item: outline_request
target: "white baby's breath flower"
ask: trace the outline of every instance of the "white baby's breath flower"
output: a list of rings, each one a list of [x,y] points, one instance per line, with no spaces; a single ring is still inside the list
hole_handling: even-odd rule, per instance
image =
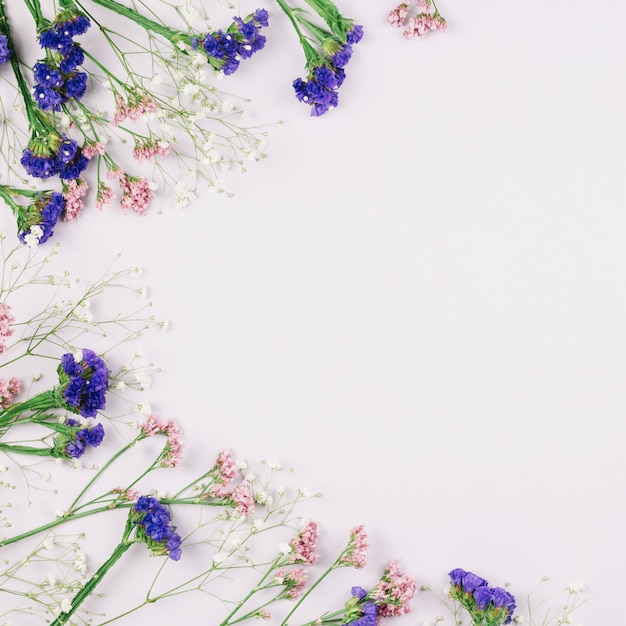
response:
[[[276,459],[268,459],[266,462],[267,467],[272,470],[277,471],[281,470],[282,466],[280,462]]]
[[[253,473],[249,473],[244,476],[243,480],[246,482],[252,483],[256,479],[256,475]]]
[[[518,624],[523,624],[524,622],[524,617],[520,615],[519,615],[514,618],[512,620]]]
[[[122,391],[126,388],[126,384],[122,379],[115,384],[115,389]]]
[[[235,107],[234,108],[234,103],[230,100],[229,99],[225,99],[222,103],[221,107],[221,111],[224,112],[231,112]]]
[[[255,501],[260,504],[264,504],[266,503],[268,499],[268,495],[266,490],[262,489],[259,489],[255,492],[254,497]]]
[[[214,554],[212,559],[214,564],[219,564],[223,562],[227,557],[228,555],[222,552],[218,552]]]
[[[37,225],[32,225],[29,230],[28,234],[24,235],[24,242],[28,247],[33,248],[37,247],[39,241],[43,235],[43,231],[41,227]]]
[[[161,84],[162,83],[162,79],[161,75],[157,72],[155,72],[151,78],[149,82],[151,86],[155,87]]]
[[[264,526],[264,522],[261,518],[256,518],[253,523],[253,527],[255,531],[257,531],[261,530]]]
[[[152,413],[152,409],[150,404],[148,403],[138,403],[137,408],[138,412],[145,415],[149,415]]]
[[[575,593],[580,593],[584,591],[585,591],[585,584],[581,583],[572,582],[567,585],[567,589],[570,593],[574,594]]]
[[[151,385],[151,378],[144,372],[137,372],[135,375],[136,382],[140,385],[142,389],[148,389]]]
[[[248,462],[244,459],[240,459],[242,460],[237,460],[235,464],[235,468],[239,471],[241,471],[247,468],[248,466]]]
[[[130,274],[132,278],[138,278],[142,276],[143,274],[143,270],[142,268],[138,266],[134,266],[131,270]]]
[[[162,330],[167,331],[169,328],[169,321],[163,321],[159,323],[159,327],[160,326]]]
[[[72,607],[72,603],[70,598],[64,598],[61,603],[60,607],[62,612],[68,613],[67,612],[71,611]]]
[[[300,486],[298,490],[299,495],[303,497],[309,497],[310,495],[310,491],[307,487],[303,486]]]
[[[281,542],[278,547],[279,552],[280,552],[285,555],[290,554],[292,550],[291,546],[287,543],[283,542]]]

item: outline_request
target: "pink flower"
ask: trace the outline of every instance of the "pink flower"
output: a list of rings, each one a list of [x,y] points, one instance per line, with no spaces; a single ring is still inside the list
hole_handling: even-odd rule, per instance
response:
[[[289,556],[289,563],[302,563],[312,565],[316,563],[320,556],[316,552],[316,545],[319,534],[318,526],[316,522],[309,522],[303,528],[289,543],[292,552]]]
[[[271,619],[271,614],[269,610],[264,607],[259,609],[256,613],[256,617],[260,619],[267,620]]]
[[[106,205],[110,205],[114,195],[112,189],[108,186],[101,182],[98,184],[98,189],[96,197],[96,206],[100,211]]]
[[[0,303],[0,355],[6,351],[6,343],[8,339],[13,333],[15,331],[11,328],[11,324],[16,320],[12,314],[10,306],[4,303]]]
[[[93,158],[96,154],[101,156],[105,154],[105,145],[101,142],[97,142],[95,143],[87,143],[83,146],[82,151],[82,155],[89,159]]]
[[[277,570],[274,576],[274,581],[278,584],[284,585],[285,589],[281,596],[291,599],[297,599],[301,594],[306,584],[308,576],[305,570],[298,568],[293,568],[295,569],[287,570],[281,569]]]
[[[13,401],[15,396],[17,396],[22,390],[22,384],[20,380],[16,378],[12,378],[8,381],[5,379],[0,377],[0,407],[5,408],[9,406]]]
[[[119,179],[119,183],[122,194],[120,205],[123,209],[131,209],[140,215],[144,215],[148,204],[153,194],[146,179],[123,174]]]
[[[416,591],[417,585],[415,580],[411,577],[401,572],[397,561],[392,561],[388,565],[379,581],[374,587],[370,595],[378,607],[378,615],[382,617],[399,616],[408,613],[410,610],[409,602],[413,597]]]
[[[150,95],[134,93],[129,98],[128,104],[124,100],[120,94],[116,94],[116,111],[112,121],[113,125],[118,125],[125,120],[129,119],[134,122],[138,121],[142,117],[147,114],[156,112],[158,107]]]
[[[254,496],[250,487],[249,484],[244,482],[236,486],[232,492],[231,497],[236,506],[236,510],[239,515],[243,517],[247,517],[253,513],[255,508]]]
[[[213,477],[213,484],[209,487],[208,496],[225,497],[228,493],[227,489],[232,483],[236,475],[237,471],[235,463],[229,450],[222,450],[219,454],[216,460],[215,464],[210,472]]]
[[[437,14],[430,15],[423,13],[421,13],[410,20],[406,29],[403,33],[403,37],[407,39],[415,39],[422,36],[431,31],[445,31],[447,27],[446,21],[441,15]]]
[[[366,533],[363,524],[352,529],[348,545],[340,559],[339,566],[349,566],[357,568],[363,568],[367,563],[367,550],[369,546]]]
[[[110,492],[119,494],[120,500],[129,501],[137,501],[141,494],[137,490],[131,489],[124,490],[123,488],[118,486],[112,489]]]
[[[169,153],[171,146],[169,142],[165,141],[155,141],[151,142],[136,143],[133,153],[133,157],[138,161],[150,160],[158,156],[164,156]]]
[[[393,26],[397,27],[405,25],[408,17],[409,9],[409,5],[403,2],[394,9],[389,13],[387,19],[387,23]]]
[[[168,438],[162,454],[160,462],[161,467],[167,467],[171,468],[180,467],[182,460],[182,453],[184,446],[180,440],[180,436],[182,432],[178,424],[172,420],[161,422],[152,414],[141,427],[142,432],[147,436],[152,436],[156,434],[163,434]]]
[[[80,214],[83,208],[83,201],[82,199],[86,194],[89,187],[86,182],[81,179],[71,179],[66,185],[63,194],[65,202],[65,208],[64,217],[65,221],[73,222]]]

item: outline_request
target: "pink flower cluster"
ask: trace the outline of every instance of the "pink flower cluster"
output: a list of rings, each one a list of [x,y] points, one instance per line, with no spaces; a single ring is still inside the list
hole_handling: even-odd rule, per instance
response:
[[[310,565],[314,565],[320,557],[316,551],[319,534],[318,526],[316,522],[308,522],[301,530],[289,543],[292,551],[289,557],[289,563],[301,563]]]
[[[378,615],[382,617],[400,616],[409,612],[410,608],[409,602],[413,597],[416,591],[417,585],[415,580],[407,574],[403,574],[400,569],[398,561],[391,561],[385,570],[380,580],[376,584],[371,592],[370,596],[378,606]]]
[[[415,8],[417,12],[413,17],[409,19],[410,9],[410,2],[403,2],[390,12],[387,17],[387,23],[395,27],[406,27],[403,33],[403,37],[407,39],[414,39],[422,36],[431,31],[445,31],[447,27],[446,20],[441,16],[432,0],[414,0]]]
[[[180,440],[180,436],[182,432],[178,424],[172,420],[168,420],[164,422],[159,422],[155,416],[151,415],[141,427],[142,432],[147,436],[152,436],[156,434],[162,434],[166,436],[167,440],[160,463],[162,467],[180,467],[182,460],[182,453],[184,446]]]
[[[125,501],[137,501],[141,494],[137,490],[131,489],[124,489],[119,486],[112,489],[111,488],[111,492],[119,494],[120,498],[118,499]]]
[[[152,189],[150,189],[148,181],[144,178],[127,175],[124,171],[119,169],[110,169],[107,173],[108,178],[118,180],[122,194],[120,205],[123,209],[130,209],[139,214],[144,215],[148,204],[153,195]]]
[[[110,205],[112,201],[114,195],[112,189],[104,183],[100,182],[98,186],[98,191],[96,197],[96,206],[100,211],[106,205]]]
[[[20,380],[16,378],[12,378],[8,381],[5,379],[0,377],[0,408],[7,408],[13,401],[15,396],[17,396],[22,390],[22,384]]]
[[[363,525],[361,525],[352,529],[347,547],[339,561],[339,565],[353,567],[358,569],[364,567],[367,563],[368,538]]]
[[[82,151],[82,155],[89,159],[90,159],[97,155],[101,156],[105,154],[105,145],[101,142],[94,143],[87,143],[83,146]]]
[[[112,123],[118,125],[125,120],[128,119],[135,122],[141,119],[145,115],[149,113],[153,113],[157,111],[157,105],[150,95],[144,94],[135,94],[132,99],[132,104],[126,103],[120,94],[116,94],[116,111]]]
[[[13,333],[15,331],[11,328],[11,324],[16,320],[12,314],[10,306],[5,303],[0,303],[0,355],[6,351],[6,343],[8,339]]]
[[[153,141],[149,142],[137,143],[133,151],[133,157],[138,161],[148,161],[158,156],[165,156],[170,152],[171,144],[166,141]]]
[[[208,491],[208,496],[221,497],[229,495],[228,488],[232,483],[237,473],[235,462],[229,450],[223,450],[219,453],[214,466],[210,472],[213,478],[213,482]]]
[[[253,494],[249,484],[244,482],[236,486],[232,492],[231,497],[236,507],[237,513],[242,517],[246,517],[254,513],[255,507],[255,503]]]
[[[287,570],[281,569],[277,570],[274,576],[274,582],[285,586],[284,596],[290,599],[297,599],[301,594],[306,584],[308,576],[305,570],[298,568],[293,568],[295,569]]]
[[[82,198],[85,196],[89,188],[87,183],[81,179],[71,179],[66,185],[63,195],[65,203],[64,217],[65,221],[73,222],[80,214],[84,206]]]

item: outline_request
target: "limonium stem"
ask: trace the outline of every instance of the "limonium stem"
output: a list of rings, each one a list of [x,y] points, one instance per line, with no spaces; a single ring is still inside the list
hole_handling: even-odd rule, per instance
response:
[[[13,422],[23,413],[30,411],[40,411],[55,408],[61,408],[64,404],[59,402],[55,394],[54,390],[48,390],[37,395],[23,402],[13,404],[0,412],[0,427],[4,427],[9,425]]]
[[[125,6],[113,0],[92,0],[94,3],[113,11],[131,20],[146,30],[156,33],[173,42],[178,39],[187,40],[188,36],[181,32],[168,27],[148,18],[134,9]]]
[[[40,456],[52,456],[53,450],[50,448],[40,448],[15,444],[10,444],[0,443],[0,451],[7,453],[27,454],[31,455]]]
[[[281,626],[287,626],[289,618],[293,615],[302,603],[325,578],[340,565],[340,560],[345,551],[343,551],[333,564],[316,580],[298,600],[281,623]]]
[[[276,0],[277,3],[290,20],[299,38],[300,42],[305,54],[307,65],[314,65],[319,58],[319,55],[303,34],[299,27],[292,8],[283,0]]]
[[[226,626],[230,624],[234,624],[242,620],[235,620],[234,622],[230,622],[230,620],[244,605],[261,587],[261,586],[271,573],[277,566],[283,555],[279,555],[273,560],[268,569],[257,584],[257,585],[252,588],[241,601],[237,603],[233,609],[228,615],[220,624],[220,626]]]
[[[3,32],[7,37],[7,47],[12,52],[9,60],[18,86],[24,101],[27,116],[31,129],[45,130],[41,121],[34,110],[32,104],[31,93],[21,72],[19,61],[11,34],[11,30],[6,15],[4,1],[0,1],[0,32]]]
[[[62,612],[51,624],[51,626],[61,626],[67,623],[70,618],[84,601],[94,590],[105,575],[131,546],[133,542],[129,541],[128,537],[132,528],[128,521],[123,540],[117,546],[110,557],[105,561],[84,586],[74,597],[71,602],[71,609],[66,612]]]

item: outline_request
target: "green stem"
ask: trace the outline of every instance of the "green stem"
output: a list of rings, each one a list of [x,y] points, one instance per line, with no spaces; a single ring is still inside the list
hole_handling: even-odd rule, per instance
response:
[[[53,456],[53,449],[49,448],[40,448],[29,446],[25,446],[16,444],[12,444],[0,443],[0,451],[3,451],[7,453],[11,453],[26,454],[38,456]]]
[[[272,561],[268,569],[255,586],[247,593],[245,597],[238,602],[233,609],[220,624],[220,626],[226,626],[230,624],[234,624],[243,620],[235,620],[234,622],[230,622],[230,620],[244,605],[256,592],[260,590],[261,586],[271,573],[277,566],[279,562],[283,557],[282,553]]]
[[[57,394],[55,390],[47,390],[23,402],[15,403],[0,412],[0,427],[4,427],[10,424],[22,414],[28,411],[43,411],[54,408],[62,408],[67,406]]]
[[[315,65],[320,58],[320,56],[303,34],[299,26],[293,10],[286,2],[285,0],[276,0],[277,3],[290,20],[298,36],[301,45],[304,51],[307,63],[307,67]]]
[[[95,589],[105,575],[131,546],[133,542],[128,541],[128,537],[132,528],[132,522],[128,521],[125,530],[124,537],[115,549],[110,557],[100,567],[85,585],[74,597],[71,602],[71,609],[66,612],[62,612],[51,624],[51,626],[61,626],[67,622],[83,602]]]
[[[147,17],[135,10],[125,6],[113,0],[93,0],[94,3],[113,11],[131,20],[146,30],[151,31],[159,35],[172,42],[179,40],[187,41],[189,36],[181,32],[163,25]]]

